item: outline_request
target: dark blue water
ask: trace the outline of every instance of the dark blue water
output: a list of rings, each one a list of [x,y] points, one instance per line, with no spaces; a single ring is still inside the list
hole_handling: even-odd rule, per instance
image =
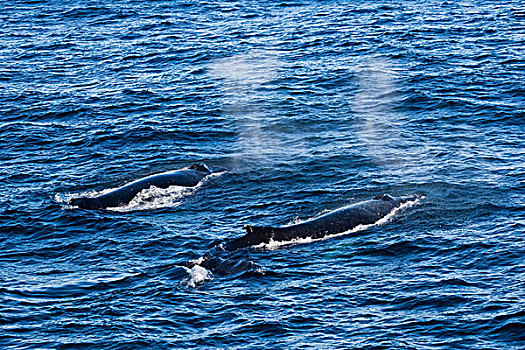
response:
[[[280,1],[12,1],[0,4],[0,348],[5,349],[281,348],[304,349],[525,349],[525,12],[522,1]],[[244,272],[213,274],[204,269],[185,269],[180,263],[203,256],[215,243],[243,235],[242,225],[285,225],[385,193],[396,195],[419,193],[426,198],[396,213],[388,222],[367,228],[356,235],[265,249],[243,249],[230,258],[240,266],[249,265]],[[207,179],[195,189],[150,190],[125,207],[92,212],[68,206],[67,199],[82,194],[92,195],[153,173],[186,167],[197,161],[233,170]]]

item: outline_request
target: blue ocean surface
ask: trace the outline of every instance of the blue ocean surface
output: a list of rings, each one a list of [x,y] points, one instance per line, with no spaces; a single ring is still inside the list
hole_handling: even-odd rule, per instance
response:
[[[122,0],[64,1],[10,0],[0,3],[0,349],[525,349],[525,12],[523,1],[303,1],[170,1]],[[244,235],[243,225],[287,226],[385,193],[395,196],[418,194],[424,198],[391,214],[387,220],[344,236],[243,249],[222,257],[232,269],[214,272],[199,265],[190,265],[224,242]],[[183,168],[199,162],[231,170],[210,176],[194,188],[148,188],[123,207],[87,211],[67,204],[72,197],[96,195],[151,174]]]

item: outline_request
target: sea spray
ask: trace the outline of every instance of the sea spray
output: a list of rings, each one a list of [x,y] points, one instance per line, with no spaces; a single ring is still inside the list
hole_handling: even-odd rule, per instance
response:
[[[277,52],[266,50],[252,50],[252,51],[217,60],[208,66],[209,76],[221,79],[221,87],[223,94],[223,101],[222,114],[233,123],[238,134],[237,145],[239,154],[233,162],[238,163],[244,160],[263,162],[270,160],[271,156],[283,151],[280,138],[265,131],[266,120],[269,116],[269,111],[261,106],[261,102],[265,101],[268,97],[261,87],[278,76],[278,69],[281,65]]]
[[[366,146],[368,154],[376,164],[388,167],[391,163],[403,162],[403,154],[399,148],[402,143],[401,138],[402,131],[399,122],[400,117],[394,112],[394,106],[396,90],[396,82],[397,72],[386,59],[377,58],[364,61],[357,69],[358,89],[352,100],[352,109],[358,117],[358,137],[362,144]]]

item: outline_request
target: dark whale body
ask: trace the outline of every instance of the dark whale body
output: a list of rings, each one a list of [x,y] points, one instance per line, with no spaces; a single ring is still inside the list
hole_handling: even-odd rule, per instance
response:
[[[104,209],[110,207],[116,207],[127,204],[141,191],[153,186],[165,189],[172,186],[194,187],[206,176],[214,172],[221,171],[224,169],[212,170],[204,164],[195,164],[186,169],[176,170],[153,175],[134,181],[105,194],[95,197],[87,197],[73,198],[68,201],[70,205],[79,207],[85,209]]]
[[[366,201],[354,204],[334,211],[308,221],[293,225],[281,227],[266,227],[245,225],[246,235],[225,243],[222,247],[228,251],[254,246],[272,241],[283,242],[287,242],[297,239],[311,238],[316,239],[345,232],[353,229],[360,225],[370,225],[376,223],[402,204],[415,200],[421,196],[416,195],[400,197],[395,198],[388,195],[380,195],[371,200]]]

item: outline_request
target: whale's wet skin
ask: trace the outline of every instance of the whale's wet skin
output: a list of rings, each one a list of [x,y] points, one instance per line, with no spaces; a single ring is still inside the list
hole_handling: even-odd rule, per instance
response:
[[[260,247],[265,244],[276,243],[281,245],[309,240],[316,240],[342,234],[355,233],[362,229],[381,222],[402,206],[409,204],[414,204],[422,197],[418,195],[403,196],[394,198],[388,195],[379,195],[370,200],[350,205],[301,223],[282,227],[265,227],[245,225],[246,235],[229,241],[214,248],[205,254],[202,258],[189,261],[186,265],[191,267],[196,266],[204,267],[214,274],[232,274],[261,272],[262,268],[252,261],[244,259],[244,255],[230,253],[243,248]]]
[[[73,198],[68,201],[70,205],[86,209],[101,209],[112,208],[127,204],[140,192],[154,186],[160,188],[165,189],[171,186],[194,187],[205,177],[211,174],[212,170],[203,164],[195,164],[187,169],[171,171],[153,175],[132,182],[102,195],[94,197],[85,197]]]
[[[525,162],[525,14],[523,0],[324,1],[314,0],[249,1],[130,0],[8,0],[0,4],[0,349],[433,349],[524,349],[525,340]],[[372,198],[387,193],[396,198],[414,193],[426,196],[414,205],[406,203],[370,225],[385,212],[350,216],[364,221],[332,230],[327,220],[380,201]],[[178,177],[190,170],[195,187],[151,185],[143,177],[175,171]],[[106,208],[91,210],[68,204],[68,199],[101,197],[121,187],[94,207]],[[230,169],[203,177],[187,167],[198,162]],[[126,187],[136,181],[145,189]]]
[[[408,202],[414,202],[421,197],[416,195],[394,198],[388,195],[380,195],[371,200],[351,205],[310,220],[298,224],[281,227],[262,227],[246,225],[245,228],[248,233],[244,236],[226,243],[223,247],[227,250],[233,250],[263,244],[267,244],[273,241],[286,243],[296,241],[302,239],[318,239],[347,232],[361,226],[371,225],[377,223],[391,213],[395,209]]]

